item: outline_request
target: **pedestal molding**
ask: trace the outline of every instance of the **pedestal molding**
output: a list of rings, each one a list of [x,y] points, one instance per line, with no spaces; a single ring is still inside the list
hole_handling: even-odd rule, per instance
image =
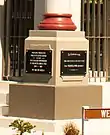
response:
[[[72,15],[70,14],[64,14],[50,13],[46,13],[45,15],[44,13],[44,18],[42,22],[38,25],[38,29],[43,30],[66,30],[75,31],[76,30],[76,26],[72,21],[71,19]]]

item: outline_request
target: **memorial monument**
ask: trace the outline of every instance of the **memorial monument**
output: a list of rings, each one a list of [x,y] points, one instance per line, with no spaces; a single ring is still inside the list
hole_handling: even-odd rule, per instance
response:
[[[74,31],[70,31],[64,30],[66,31],[52,30],[32,30],[34,31],[30,31],[29,37],[25,40],[25,60],[24,64],[25,68],[24,78],[25,82],[44,83],[51,85],[74,85],[78,83],[79,84],[87,84],[88,80],[88,75],[87,77],[88,71],[88,51],[89,47],[88,46],[88,42],[85,38],[85,36],[84,32]]]
[[[24,68],[23,83],[16,86],[12,85],[11,90],[12,95],[10,98],[10,115],[16,116],[29,117],[41,119],[69,119],[79,117],[81,112],[81,108],[85,103],[89,105],[100,105],[102,101],[95,97],[95,91],[96,87],[88,86],[88,82],[89,46],[89,41],[85,37],[85,33],[81,31],[75,31],[77,26],[72,22],[71,17],[70,10],[69,12],[70,6],[70,0],[65,0],[65,4],[63,0],[47,0],[47,10],[45,14],[44,13],[44,18],[38,26],[39,30],[29,30],[29,37],[25,40],[24,57]],[[20,99],[19,102],[15,100]],[[93,95],[94,97],[94,101],[93,100]],[[63,4],[63,6],[60,5]],[[100,93],[100,87],[99,90]]]
[[[25,41],[25,61],[24,66],[25,68],[24,79],[26,82],[45,83],[51,85],[72,85],[77,83],[82,84],[87,84],[88,80],[87,78],[88,70],[88,57],[89,45],[89,41],[85,39],[85,33],[80,31],[75,31],[77,28],[73,21],[71,20],[72,15],[70,11],[71,0],[65,0],[65,4],[62,7],[57,5],[59,4],[60,5],[64,2],[61,0],[56,0],[50,1],[52,0],[47,0],[46,3],[46,12],[43,19],[38,26],[38,30],[30,30],[29,35],[29,36]]]

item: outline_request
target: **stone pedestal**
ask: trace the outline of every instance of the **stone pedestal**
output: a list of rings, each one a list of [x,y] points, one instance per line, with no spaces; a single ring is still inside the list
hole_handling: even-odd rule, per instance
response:
[[[24,64],[24,74],[23,79],[24,83],[10,86],[9,105],[10,106],[9,111],[9,115],[14,116],[29,117],[41,119],[68,119],[77,118],[81,117],[81,106],[87,105],[92,106],[101,106],[101,87],[97,87],[98,91],[95,90],[96,87],[88,86],[88,67],[89,61],[88,57],[89,49],[89,42],[85,38],[84,32],[72,31],[57,31],[41,30],[35,31],[37,30],[33,30],[29,32],[29,37],[25,41],[25,49],[24,57],[25,55]],[[93,95],[98,95],[98,98]]]
[[[88,67],[89,61],[88,57],[89,49],[89,44],[88,40],[85,39],[85,35],[84,32],[78,31],[61,31],[37,30],[33,30],[29,32],[29,36],[25,41],[25,54],[24,67],[25,67],[23,79],[24,82],[45,83],[49,85],[68,85],[83,84],[87,84],[88,82]]]

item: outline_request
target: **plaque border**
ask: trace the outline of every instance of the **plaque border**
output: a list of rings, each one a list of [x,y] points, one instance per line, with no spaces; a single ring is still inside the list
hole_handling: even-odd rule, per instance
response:
[[[60,50],[60,76],[85,76],[87,71],[87,50]],[[62,62],[63,64],[62,59],[62,53],[65,52],[70,52],[68,51],[73,52],[79,52],[77,51],[81,52],[85,52],[85,61],[86,59],[85,63],[85,67],[86,71],[85,70],[84,74],[70,74],[66,73],[66,74],[62,72]]]
[[[36,52],[42,51],[46,51],[50,52],[51,56],[50,61],[49,59],[50,63],[51,67],[50,66],[50,70],[47,74],[47,72],[31,72],[31,73],[27,71],[27,64],[25,62],[25,73],[30,74],[36,74],[47,75],[51,75],[52,73],[52,52],[54,51],[47,49],[49,50],[41,50],[37,49],[39,50],[35,49],[26,49],[26,58],[25,59],[27,63],[27,55],[28,51],[38,51]]]

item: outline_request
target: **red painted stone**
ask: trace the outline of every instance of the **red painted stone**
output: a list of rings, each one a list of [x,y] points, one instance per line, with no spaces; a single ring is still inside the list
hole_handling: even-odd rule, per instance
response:
[[[73,24],[71,17],[73,16],[70,14],[62,14],[50,13],[46,13],[45,15],[44,13],[44,18],[42,22],[38,25],[38,29],[43,30],[70,30],[75,31],[76,29],[76,27],[74,23]]]

